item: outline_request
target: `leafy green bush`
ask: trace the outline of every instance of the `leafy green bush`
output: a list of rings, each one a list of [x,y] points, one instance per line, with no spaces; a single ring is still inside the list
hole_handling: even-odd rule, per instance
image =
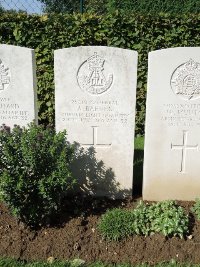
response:
[[[55,130],[41,126],[37,126],[33,123],[26,128],[22,128],[15,126],[12,131],[7,126],[3,125],[0,131],[0,190],[0,199],[8,205],[13,213],[15,215],[28,224],[32,226],[36,226],[46,222],[59,211],[61,200],[64,194],[71,189],[75,181],[69,170],[69,164],[72,153],[72,148],[66,141],[66,132],[60,132],[56,134]]]
[[[150,234],[152,230],[151,227],[151,222],[149,219],[149,206],[145,204],[144,204],[141,200],[135,209],[131,211],[134,217],[133,226],[134,224],[134,234],[147,236],[148,235]]]
[[[98,228],[104,238],[106,238],[109,240],[117,240],[134,234],[147,236],[156,233],[161,233],[165,236],[179,236],[181,239],[188,231],[188,227],[189,223],[188,216],[184,212],[183,208],[179,206],[173,201],[164,201],[155,204],[149,205],[140,202],[135,209],[131,210],[115,209],[107,211],[102,217],[99,223]]]
[[[176,202],[172,201],[162,201],[164,202],[159,202],[149,207],[148,217],[151,222],[151,226],[152,232],[156,232],[161,233],[165,236],[176,236],[176,235],[182,238],[184,234],[188,231],[189,220],[187,215],[185,215],[183,208],[177,205]]]
[[[191,210],[197,217],[199,221],[200,219],[200,199],[196,199],[195,203],[191,209]]]

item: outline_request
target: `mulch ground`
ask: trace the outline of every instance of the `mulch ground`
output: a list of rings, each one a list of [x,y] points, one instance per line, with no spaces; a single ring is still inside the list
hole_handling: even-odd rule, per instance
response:
[[[177,237],[167,238],[157,234],[149,237],[137,236],[133,236],[119,242],[108,242],[102,239],[97,229],[97,224],[100,216],[108,209],[118,207],[130,208],[135,206],[138,199],[118,201],[103,199],[99,200],[90,198],[84,198],[76,197],[78,199],[68,200],[64,203],[62,215],[56,218],[53,224],[42,228],[38,230],[32,230],[17,220],[12,216],[4,205],[0,202],[0,257],[11,257],[28,261],[33,260],[46,260],[50,257],[61,260],[66,260],[78,258],[85,260],[87,262],[101,261],[107,263],[129,263],[133,264],[145,262],[152,264],[173,259],[179,262],[183,262],[200,263],[200,222],[196,220],[190,212],[190,208],[193,202],[177,202],[182,206],[190,213],[190,233],[183,240]]]

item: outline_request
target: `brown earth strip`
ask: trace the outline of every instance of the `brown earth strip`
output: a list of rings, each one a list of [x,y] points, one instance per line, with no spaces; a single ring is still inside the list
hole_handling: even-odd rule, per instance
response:
[[[179,202],[180,205],[185,208],[190,215],[190,233],[183,240],[177,237],[167,238],[158,234],[149,237],[139,236],[133,236],[119,242],[108,242],[102,239],[97,229],[97,225],[100,215],[110,208],[116,207],[131,208],[136,205],[136,200],[131,200],[117,201],[103,199],[99,200],[90,198],[78,198],[72,201],[67,200],[63,207],[63,211],[61,216],[56,218],[53,224],[42,228],[38,230],[32,230],[12,216],[4,205],[0,202],[0,257],[13,257],[17,259],[34,260],[47,260],[50,256],[60,260],[67,260],[77,258],[83,259],[87,262],[102,261],[106,263],[129,263],[133,264],[145,262],[152,264],[173,259],[179,262],[185,262],[200,263],[200,222],[196,220],[191,213],[190,208],[193,202]]]

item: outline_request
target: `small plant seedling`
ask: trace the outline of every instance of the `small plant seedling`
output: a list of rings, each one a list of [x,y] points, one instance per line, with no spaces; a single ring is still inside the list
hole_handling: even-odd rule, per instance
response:
[[[188,216],[184,213],[184,209],[181,207],[177,205],[175,201],[163,201],[152,205],[149,209],[149,218],[151,221],[151,226],[152,232],[156,232],[161,233],[165,236],[179,236],[181,239],[188,231],[189,221]]]
[[[191,209],[192,212],[196,215],[198,220],[200,220],[200,199],[196,199],[195,202],[195,203]]]

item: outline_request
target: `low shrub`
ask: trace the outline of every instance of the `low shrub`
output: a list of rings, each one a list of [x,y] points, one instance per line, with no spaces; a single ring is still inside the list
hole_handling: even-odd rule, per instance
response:
[[[143,236],[151,235],[155,233],[161,233],[165,236],[179,236],[181,239],[188,231],[188,227],[189,223],[188,216],[184,212],[183,208],[179,206],[173,201],[163,201],[153,204],[149,205],[142,202],[139,203],[135,209],[131,210],[115,209],[107,211],[102,217],[99,223],[98,228],[103,237],[109,240],[118,240],[131,235],[145,235]]]
[[[200,199],[196,199],[195,203],[191,209],[191,210],[197,217],[199,221],[200,219]]]
[[[177,205],[175,201],[163,201],[152,205],[149,208],[148,216],[150,221],[151,221],[151,228],[152,232],[156,232],[161,233],[165,236],[178,236],[182,238],[183,238],[184,234],[188,232],[188,228],[189,222],[188,216],[184,213],[184,209],[181,207]]]
[[[133,225],[133,221],[134,221],[133,215],[130,211],[121,209],[120,208],[116,208],[106,212],[102,217],[100,222],[98,226],[98,228],[104,238],[110,240],[117,241],[122,238],[124,238],[134,233]]]
[[[15,126],[11,131],[9,127],[2,125],[0,132],[0,192],[0,199],[6,203],[11,210],[13,214],[29,225],[33,226],[37,226],[47,222],[51,219],[51,216],[56,214],[59,210],[62,198],[65,193],[72,188],[75,181],[69,170],[69,163],[72,156],[72,147],[66,141],[66,132],[61,132],[57,133],[52,129],[47,127],[46,129],[42,126],[37,126],[33,123],[26,128],[22,128]]]
[[[148,235],[151,233],[151,222],[149,219],[149,206],[145,204],[141,201],[140,201],[136,208],[134,210],[130,211],[133,214],[134,218],[133,224],[134,226],[134,234],[147,236]]]

